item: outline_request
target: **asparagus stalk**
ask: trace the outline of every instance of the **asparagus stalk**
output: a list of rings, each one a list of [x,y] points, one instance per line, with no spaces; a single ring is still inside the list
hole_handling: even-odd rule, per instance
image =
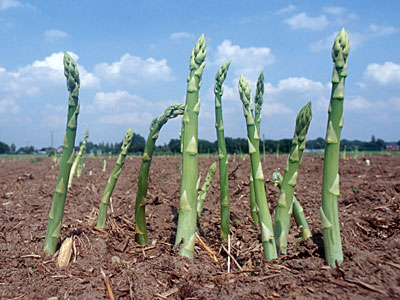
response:
[[[68,109],[66,132],[64,139],[63,150],[57,182],[54,197],[49,215],[49,219],[43,249],[45,253],[51,254],[55,253],[60,232],[66,198],[69,176],[74,156],[74,148],[79,110],[79,92],[80,82],[78,69],[76,63],[66,51],[64,54],[64,74],[67,80],[67,88],[69,92]]]
[[[148,184],[149,173],[155,145],[157,138],[158,140],[159,133],[163,125],[169,120],[183,114],[184,110],[184,104],[177,104],[173,105],[170,105],[164,112],[161,117],[155,119],[151,122],[150,129],[142,159],[138,181],[136,198],[135,213],[136,232],[135,239],[140,245],[144,245],[148,243],[148,241],[145,212],[146,199]]]
[[[88,130],[86,130],[83,141],[72,165],[69,177],[68,186],[69,189],[72,185],[73,178],[78,166],[79,166],[80,162],[83,158],[82,157],[86,149],[87,140],[89,135]]]
[[[217,136],[219,159],[220,192],[221,220],[221,238],[224,243],[228,238],[230,227],[229,191],[228,170],[228,161],[224,131],[222,111],[222,101],[223,89],[222,85],[225,80],[230,65],[230,61],[228,61],[222,65],[216,74],[214,87],[215,101],[215,112],[216,122],[215,124]]]
[[[96,227],[100,229],[104,229],[107,215],[107,210],[109,202],[117,181],[122,168],[124,164],[127,153],[133,138],[133,132],[131,128],[129,128],[126,133],[121,147],[121,151],[119,155],[114,168],[109,178],[101,200],[99,210],[97,223]]]
[[[262,109],[264,89],[264,76],[262,71],[258,79],[256,88],[255,105],[255,109],[254,113],[255,117],[255,125],[257,129],[258,134],[260,134],[261,111]],[[252,174],[252,166],[250,165],[250,202],[251,215],[254,222],[258,224],[258,208],[256,202],[255,196],[254,181]],[[265,142],[264,145],[264,161],[265,159]]]
[[[197,195],[196,184],[198,177],[198,117],[200,106],[199,92],[203,70],[205,65],[206,47],[204,35],[201,35],[192,51],[190,61],[190,69],[187,80],[188,83],[182,130],[183,145],[181,187],[180,205],[176,238],[175,245],[180,245],[180,255],[193,259],[196,226],[197,210]]]
[[[329,266],[336,267],[336,262],[339,266],[343,260],[342,248],[340,234],[340,228],[338,214],[338,198],[340,194],[339,185],[339,175],[338,170],[339,166],[340,137],[344,119],[343,106],[345,79],[347,75],[347,59],[350,47],[348,36],[343,27],[336,38],[333,46],[332,55],[334,66],[332,80],[332,88],[329,111],[327,130],[325,141],[322,193],[322,206],[320,210],[323,235],[325,258]]]
[[[304,211],[300,204],[294,195],[293,196],[293,215],[297,224],[301,231],[301,236],[300,240],[305,240],[311,237],[312,235],[304,214]],[[283,177],[278,169],[274,172],[272,176],[272,180],[274,183],[274,185],[280,188],[283,181]]]
[[[197,217],[199,221],[199,219],[203,210],[204,202],[210,186],[216,172],[216,166],[217,166],[216,162],[213,162],[210,166],[208,171],[204,182],[200,191],[199,190],[197,205]]]
[[[306,136],[312,116],[311,107],[311,102],[309,102],[299,112],[296,119],[296,127],[288,159],[282,184],[280,189],[280,193],[277,206],[275,210],[274,221],[274,232],[278,251],[283,254],[286,254],[289,229],[290,227],[290,219],[293,209],[293,199],[294,191],[297,181],[298,175],[298,171],[302,158],[304,148],[305,150],[306,140]]]
[[[248,83],[242,75],[239,81],[239,91],[241,100],[243,104],[243,109],[246,120],[248,139],[250,158],[251,158],[252,174],[254,180],[255,196],[258,209],[258,217],[261,229],[261,237],[264,253],[264,258],[269,260],[277,258],[277,254],[271,218],[268,207],[264,185],[264,178],[260,160],[259,145],[259,135],[254,120],[250,88]]]

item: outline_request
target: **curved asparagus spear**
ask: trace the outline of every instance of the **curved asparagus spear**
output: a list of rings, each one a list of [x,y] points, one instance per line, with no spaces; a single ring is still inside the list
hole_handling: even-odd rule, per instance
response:
[[[274,236],[273,233],[272,222],[268,207],[264,185],[264,178],[260,160],[259,145],[259,135],[255,123],[253,113],[250,87],[245,78],[242,75],[239,81],[239,91],[241,100],[243,104],[243,109],[246,120],[248,139],[250,158],[251,158],[252,174],[254,181],[256,203],[259,210],[258,212],[258,216],[261,229],[261,236],[264,253],[264,258],[268,260],[277,258],[277,254]]]
[[[208,171],[204,182],[198,196],[197,207],[197,213],[198,221],[203,210],[204,202],[210,186],[216,172],[216,168],[217,166],[216,162],[213,162],[210,166]]]
[[[109,178],[101,200],[99,210],[97,223],[96,227],[100,229],[104,229],[107,215],[107,210],[109,201],[114,189],[120,173],[125,161],[125,159],[133,137],[133,133],[131,128],[129,128],[126,133],[121,147],[121,151],[119,155],[114,168]]]
[[[332,53],[332,57],[334,64],[332,80],[332,90],[329,110],[329,114],[325,144],[322,191],[321,224],[322,229],[325,255],[326,260],[329,266],[336,267],[336,262],[339,266],[343,259],[338,212],[339,182],[338,165],[340,146],[340,137],[344,119],[343,106],[345,79],[347,75],[347,60],[350,46],[348,36],[343,28],[337,36],[334,43]]]
[[[197,212],[196,208],[197,204],[197,194],[196,185],[198,177],[198,117],[200,106],[199,92],[203,70],[205,65],[206,47],[204,35],[201,35],[192,51],[190,61],[190,69],[187,80],[188,81],[185,108],[183,119],[182,133],[183,145],[181,187],[180,205],[176,238],[175,245],[180,245],[180,255],[193,259],[196,225]]]
[[[309,102],[299,112],[296,119],[296,126],[291,148],[290,151],[281,188],[277,206],[275,210],[274,221],[274,231],[277,248],[280,253],[286,254],[288,236],[290,225],[290,219],[293,209],[293,199],[294,191],[297,181],[298,175],[298,171],[302,158],[304,148],[305,150],[306,140],[306,136],[312,116],[311,107],[311,102]]]
[[[72,185],[73,178],[79,164],[86,149],[87,140],[89,135],[88,130],[86,130],[83,141],[72,165],[69,177],[68,186],[69,189]]]
[[[304,211],[300,204],[294,195],[293,196],[293,215],[297,224],[301,231],[301,240],[305,240],[311,237],[312,235],[304,214]],[[272,180],[274,183],[274,185],[280,188],[283,181],[283,177],[278,169],[274,172],[272,176]]]
[[[145,212],[147,190],[149,173],[155,144],[162,126],[169,120],[183,114],[184,110],[184,104],[176,104],[174,105],[170,105],[159,118],[156,118],[151,122],[150,129],[142,159],[138,181],[137,188],[135,211],[135,216],[136,232],[135,239],[140,245],[144,245],[148,243],[148,239],[147,232]]]
[[[49,216],[49,220],[43,250],[47,253],[51,254],[55,253],[60,232],[64,210],[70,171],[74,156],[74,149],[77,125],[77,120],[79,112],[79,92],[80,82],[78,69],[76,63],[66,51],[64,54],[64,74],[67,80],[67,88],[69,92],[68,109],[66,132],[64,139],[63,150],[57,182],[54,196]]]
[[[258,79],[256,88],[255,105],[255,121],[258,134],[260,134],[261,111],[262,109],[264,89],[264,77],[263,72],[261,72]],[[255,223],[258,223],[258,208],[256,203],[254,187],[254,180],[252,176],[252,167],[250,166],[251,171],[250,174],[250,205],[252,218]],[[264,156],[265,154],[265,144],[264,146]]]
[[[223,242],[228,239],[229,231],[230,214],[229,203],[229,192],[228,169],[228,161],[224,131],[222,111],[222,101],[223,89],[222,85],[225,80],[230,65],[230,61],[228,61],[222,65],[216,74],[214,87],[215,101],[215,112],[216,122],[215,124],[217,136],[219,159],[220,192],[221,220],[221,238]]]

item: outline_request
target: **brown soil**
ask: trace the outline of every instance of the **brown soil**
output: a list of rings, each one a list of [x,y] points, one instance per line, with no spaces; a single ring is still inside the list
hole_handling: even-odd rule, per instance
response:
[[[298,231],[293,222],[289,243],[288,255],[267,263],[263,258],[258,232],[251,221],[249,211],[249,159],[230,157],[231,245],[230,273],[228,273],[228,257],[219,240],[219,179],[216,175],[207,197],[201,222],[203,230],[202,240],[216,253],[217,263],[197,244],[195,251],[195,258],[193,262],[177,255],[173,245],[175,237],[180,185],[180,157],[156,157],[153,161],[149,186],[147,212],[150,244],[145,247],[137,245],[134,238],[134,203],[140,158],[128,158],[114,192],[105,233],[93,230],[99,201],[116,158],[107,159],[107,171],[103,173],[103,158],[86,159],[86,166],[81,177],[76,179],[68,194],[60,240],[73,235],[75,249],[70,265],[63,270],[55,266],[56,257],[45,256],[42,250],[48,215],[55,187],[58,168],[48,159],[34,163],[27,160],[7,161],[0,166],[0,299],[46,299],[52,297],[59,299],[110,299],[101,270],[105,273],[110,283],[115,299],[278,299],[400,299],[400,155],[374,155],[356,159],[350,158],[340,163],[341,182],[340,213],[344,259],[342,267],[333,269],[325,266],[319,216],[323,157],[316,155],[306,155],[303,161],[295,194],[303,206],[313,234],[309,241],[296,245]],[[263,166],[267,187],[267,196],[273,210],[279,191],[269,180],[275,167],[285,168],[286,156],[269,156]],[[204,178],[209,166],[215,157],[199,158],[199,168]],[[367,166],[364,159],[370,159],[371,165]]]

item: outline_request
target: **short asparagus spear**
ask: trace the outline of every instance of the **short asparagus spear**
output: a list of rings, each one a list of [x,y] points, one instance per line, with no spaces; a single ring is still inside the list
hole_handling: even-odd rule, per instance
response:
[[[133,138],[133,132],[131,128],[129,128],[126,133],[121,147],[121,150],[114,168],[109,178],[101,200],[99,210],[97,223],[96,227],[100,229],[104,229],[107,215],[107,210],[109,202],[117,181],[122,168],[124,164],[127,153]]]
[[[222,85],[225,80],[230,64],[230,60],[221,66],[216,75],[214,87],[215,101],[215,110],[216,122],[215,124],[217,136],[219,159],[220,192],[221,220],[221,237],[222,241],[226,241],[228,239],[229,231],[230,214],[229,203],[229,192],[228,169],[228,161],[225,138],[224,131],[222,111],[222,101],[223,89]]]
[[[66,132],[64,139],[63,150],[55,192],[49,216],[49,220],[43,249],[45,253],[52,254],[56,251],[64,210],[67,192],[67,188],[71,166],[73,162],[75,141],[77,125],[77,120],[79,112],[79,92],[80,82],[78,69],[75,62],[68,53],[64,53],[64,74],[67,80],[67,88],[69,92],[68,109]]]
[[[205,199],[212,181],[216,172],[216,162],[215,162],[211,164],[207,173],[207,175],[200,191],[199,192],[197,204],[197,216],[199,220],[201,214],[203,210],[204,204]]]
[[[84,137],[84,139],[76,156],[72,165],[69,177],[68,186],[69,189],[72,185],[73,178],[78,166],[83,158],[83,154],[85,153],[87,141],[89,134],[88,130],[86,130]]]
[[[339,175],[338,170],[339,166],[340,137],[344,119],[343,108],[345,79],[347,75],[347,62],[350,46],[348,36],[343,28],[337,36],[333,45],[332,54],[334,65],[332,80],[332,90],[329,108],[329,114],[325,144],[322,192],[322,206],[320,210],[323,235],[325,258],[329,266],[336,267],[336,262],[339,266],[343,260],[342,248],[340,234],[340,228],[338,214],[338,198],[340,194],[339,185]]]
[[[140,245],[144,245],[148,243],[148,240],[145,214],[146,198],[149,174],[153,153],[156,141],[158,139],[159,133],[163,125],[169,120],[183,114],[184,110],[184,104],[177,104],[173,105],[170,105],[164,112],[161,117],[155,119],[151,122],[149,135],[148,136],[141,164],[138,181],[137,188],[135,211],[136,234],[135,239]]]
[[[190,68],[187,80],[188,81],[185,108],[182,130],[183,147],[182,163],[181,186],[180,205],[176,238],[175,245],[180,245],[180,255],[193,259],[197,213],[197,194],[196,185],[198,178],[198,117],[200,106],[199,92],[203,70],[205,65],[206,47],[204,35],[201,35],[192,51],[190,61]]]
[[[293,196],[293,215],[297,224],[301,231],[301,240],[305,240],[311,237],[312,235],[304,214],[304,211],[300,204],[294,195]],[[272,180],[274,183],[274,185],[280,188],[283,181],[283,177],[278,169],[274,172],[272,176]]]
[[[249,85],[245,78],[242,75],[239,81],[239,91],[241,100],[243,104],[243,109],[246,120],[248,139],[250,158],[251,158],[252,174],[254,180],[255,194],[258,211],[258,215],[261,231],[261,237],[264,253],[264,258],[269,260],[277,258],[277,254],[271,218],[268,207],[264,185],[264,178],[260,160],[259,145],[259,134],[255,125],[252,106],[251,93]]]
[[[298,172],[306,142],[306,136],[312,116],[311,107],[311,101],[300,110],[300,111],[296,119],[296,126],[291,148],[287,162],[287,166],[285,170],[283,181],[281,186],[277,206],[275,210],[274,223],[274,232],[278,251],[283,254],[286,254],[289,229],[290,227],[290,220],[293,209],[293,200],[294,190],[297,182]]]

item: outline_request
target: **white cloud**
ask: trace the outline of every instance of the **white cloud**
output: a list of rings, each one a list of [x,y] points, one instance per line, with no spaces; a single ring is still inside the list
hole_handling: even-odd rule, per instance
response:
[[[280,9],[276,12],[277,14],[288,13],[294,11],[296,8],[296,6],[295,6],[291,4],[286,7],[281,9]]]
[[[323,10],[326,14],[327,13],[334,15],[343,15],[346,10],[345,8],[337,6],[327,6],[329,7],[324,7]]]
[[[263,104],[262,115],[266,116],[279,115],[285,115],[292,114],[293,112],[293,110],[288,107],[287,107],[281,103],[277,103],[265,102]]]
[[[259,74],[263,69],[264,67],[272,64],[275,62],[275,58],[270,48],[266,47],[254,47],[242,48],[238,45],[232,45],[232,42],[228,40],[224,40],[221,44],[217,46],[217,50],[216,57],[214,63],[220,66],[227,61],[231,59],[231,64],[230,68],[236,76],[243,74],[249,82],[256,80]],[[238,79],[234,81],[237,83]]]
[[[150,121],[155,117],[148,113],[143,113],[131,112],[133,113],[129,113],[113,114],[109,115],[99,118],[96,122],[104,124],[115,125],[126,125],[139,124],[141,125],[146,124],[150,124]]]
[[[99,92],[95,94],[93,103],[95,107],[101,109],[99,110],[104,110],[113,109],[120,105],[124,110],[133,106],[138,106],[139,102],[141,105],[145,104],[143,99],[135,95],[123,90],[118,90],[114,92]]]
[[[23,95],[30,96],[36,96],[41,94],[43,89],[65,85],[66,81],[64,74],[63,59],[64,53],[58,52],[59,53],[54,53],[42,60],[36,60],[31,64],[21,67],[15,71],[8,71],[4,68],[0,68],[0,91],[7,95],[14,97],[19,97]],[[100,80],[91,73],[87,72],[86,69],[78,64],[78,68],[80,73],[81,87],[96,88],[100,86]],[[77,55],[70,52],[70,54],[75,60],[79,59]]]
[[[400,83],[400,65],[392,62],[385,62],[385,63],[381,65],[376,63],[373,63],[368,65],[364,74],[366,77],[374,80],[383,85],[391,84],[392,83]]]
[[[51,104],[46,104],[43,111],[42,116],[41,123],[43,126],[47,126],[53,128],[57,128],[65,126],[67,117],[66,114],[66,106],[55,106]]]
[[[277,87],[273,87],[270,83],[266,88],[266,92],[273,94],[285,92],[308,93],[314,93],[323,91],[327,88],[321,82],[317,82],[307,78],[303,77],[290,77],[279,81]]]
[[[393,108],[399,111],[400,111],[400,98],[392,98],[389,100],[390,108]]]
[[[325,28],[328,24],[329,23],[327,18],[324,14],[318,17],[308,17],[306,13],[302,12],[290,18],[286,19],[285,20],[285,24],[286,23],[293,29],[304,29],[321,30]]]
[[[357,112],[363,111],[370,110],[373,104],[363,97],[358,95],[359,96],[351,97],[347,97],[349,98],[345,99],[344,104],[345,110],[352,111],[359,111]]]
[[[21,2],[16,0],[0,0],[0,11],[7,10],[5,9],[12,8],[17,8],[22,7],[25,5]]]
[[[370,24],[365,32],[355,32],[349,31],[348,33],[351,46],[353,50],[357,48],[364,42],[371,39],[387,36],[391,35],[399,31],[398,29],[392,26],[381,26],[374,24]],[[318,52],[324,50],[332,48],[335,38],[338,32],[333,32],[333,33],[318,41],[311,43],[309,47],[310,51],[314,52]]]
[[[18,113],[18,112],[20,109],[15,100],[11,98],[3,98],[5,99],[0,99],[0,115],[6,115]]]
[[[51,30],[46,30],[43,35],[46,40],[51,41],[57,39],[59,39],[64,38],[70,36],[67,33],[56,29],[49,29]]]
[[[109,80],[125,80],[131,83],[134,83],[150,81],[170,81],[174,79],[171,68],[168,66],[166,58],[158,61],[153,58],[142,59],[142,58],[128,54],[123,55],[119,61],[110,64],[106,63],[101,63],[95,66],[95,74],[100,77]]]
[[[392,26],[382,26],[374,24],[370,24],[368,28],[368,32],[371,34],[375,36],[385,36],[393,34],[397,32],[398,30],[398,29]]]
[[[176,32],[172,34],[171,34],[170,38],[174,40],[187,39],[192,38],[192,34],[191,34],[187,32]]]

